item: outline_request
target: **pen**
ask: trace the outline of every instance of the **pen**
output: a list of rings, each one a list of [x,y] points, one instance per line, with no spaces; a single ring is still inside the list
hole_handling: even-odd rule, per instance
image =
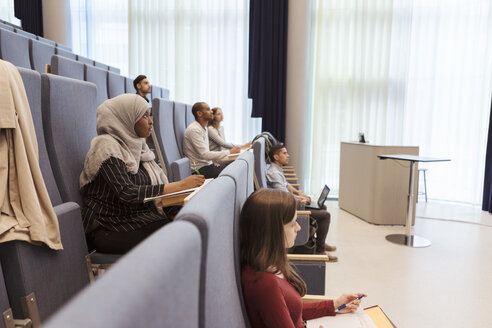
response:
[[[351,304],[357,300],[359,300],[364,297],[367,296],[363,294],[361,295],[349,302],[340,306],[335,310],[338,311],[339,311],[347,307],[347,305]]]
[[[192,164],[194,165],[194,169],[197,175],[200,175],[200,173],[195,162]]]

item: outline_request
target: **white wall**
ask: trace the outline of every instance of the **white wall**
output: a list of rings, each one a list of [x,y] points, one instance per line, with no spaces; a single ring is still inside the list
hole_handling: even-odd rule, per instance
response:
[[[313,0],[289,0],[288,17],[287,69],[286,98],[286,143],[287,149],[290,155],[290,164],[295,166],[301,187],[305,192],[308,184],[310,169],[310,151],[307,146],[310,143],[311,133],[309,126],[311,125],[310,102],[312,89],[311,66],[310,62],[311,22],[311,17]]]
[[[43,27],[44,37],[59,43],[72,47],[71,34],[71,23],[70,0],[42,0],[43,8],[42,7],[43,20]]]

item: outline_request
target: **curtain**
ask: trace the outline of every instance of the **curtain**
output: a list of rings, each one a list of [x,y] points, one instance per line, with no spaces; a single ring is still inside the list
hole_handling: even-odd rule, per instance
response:
[[[491,106],[491,114],[489,120],[488,138],[487,145],[485,166],[484,181],[483,195],[482,206],[482,210],[492,213],[492,187],[491,189],[492,183],[492,103]]]
[[[15,17],[21,20],[22,29],[28,32],[32,33],[36,35],[43,36],[43,27],[42,4],[42,0],[14,0]]]
[[[107,0],[103,1],[89,0],[70,0],[70,4],[72,25],[72,34],[73,52],[78,54],[121,69],[119,74],[127,76],[129,69],[128,48],[129,44],[128,39],[128,2],[119,0]]]
[[[249,65],[249,96],[253,101],[253,108],[252,117],[262,117],[262,130],[271,132],[278,140],[285,141],[285,124],[286,116],[285,112],[287,45],[288,0],[250,0]]]
[[[247,96],[248,32],[249,2],[245,0],[232,1],[210,0],[197,1],[191,0],[149,0],[143,1],[129,0],[129,43],[130,76],[145,74],[151,83],[169,89],[171,94],[171,99],[190,104],[200,101],[205,101],[212,107],[221,107],[224,115],[224,127],[227,140],[234,143],[242,143],[251,139],[260,132],[261,121],[250,118],[251,104]]]
[[[338,188],[340,141],[352,141],[357,139],[358,132],[364,132],[367,140],[373,144],[418,145],[422,156],[452,158],[450,163],[434,163],[428,165],[427,187],[429,198],[477,204],[481,202],[483,178],[492,71],[492,8],[490,0],[416,0],[412,1],[398,0],[359,1],[334,0],[318,2],[314,78],[312,161],[311,190],[319,190],[325,182]]]

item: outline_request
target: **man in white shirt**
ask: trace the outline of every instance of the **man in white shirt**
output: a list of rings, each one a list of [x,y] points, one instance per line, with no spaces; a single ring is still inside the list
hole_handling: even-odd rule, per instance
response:
[[[192,110],[195,120],[187,128],[184,134],[183,145],[183,152],[185,156],[189,158],[191,167],[192,173],[198,173],[206,178],[216,178],[229,162],[220,162],[223,158],[230,154],[239,153],[240,147],[234,147],[228,150],[216,151],[210,151],[209,146],[209,140],[207,127],[209,120],[213,118],[213,114],[208,104],[204,102],[198,102],[193,105]]]

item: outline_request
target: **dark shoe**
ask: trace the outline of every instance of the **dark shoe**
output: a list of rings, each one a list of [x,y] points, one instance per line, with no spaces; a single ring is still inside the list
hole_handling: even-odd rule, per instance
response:
[[[332,252],[332,251],[336,251],[337,247],[336,249],[336,246],[331,246],[327,244],[325,244],[324,247],[325,251]]]

